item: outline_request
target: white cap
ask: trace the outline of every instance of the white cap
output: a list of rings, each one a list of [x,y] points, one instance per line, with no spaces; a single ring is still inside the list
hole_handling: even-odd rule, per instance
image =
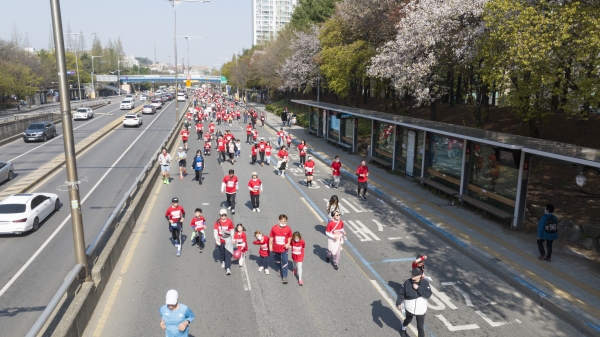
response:
[[[250,175],[254,176],[258,176],[257,172],[252,172],[252,174]]]
[[[166,295],[166,304],[169,305],[176,305],[178,301],[178,293],[176,290],[172,289],[168,291]]]
[[[225,209],[221,209],[219,212],[220,215],[227,215],[227,210]]]

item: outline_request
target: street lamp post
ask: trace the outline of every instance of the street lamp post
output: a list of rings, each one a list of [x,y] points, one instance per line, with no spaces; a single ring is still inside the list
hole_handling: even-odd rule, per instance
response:
[[[101,56],[91,56],[92,62],[92,72],[91,81],[93,97],[91,98],[95,99],[96,98],[96,94],[94,82],[94,73],[95,75],[94,66],[94,58],[99,57],[103,57]]]
[[[67,184],[69,195],[68,205],[71,213],[71,218],[76,262],[83,266],[82,271],[78,278],[91,281],[85,248],[85,242],[81,209],[81,204],[79,192],[79,182],[77,172],[76,159],[70,101],[68,95],[69,86],[67,76],[66,55],[64,47],[64,43],[61,14],[59,0],[50,0],[54,41],[55,45],[56,57],[59,82],[59,87],[61,115],[63,131],[66,171],[67,171]]]

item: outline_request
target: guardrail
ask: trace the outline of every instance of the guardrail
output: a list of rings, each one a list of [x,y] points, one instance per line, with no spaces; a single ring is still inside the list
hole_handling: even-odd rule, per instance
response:
[[[100,231],[92,241],[85,251],[88,259],[88,268],[91,272],[94,265],[98,258],[97,250],[102,246],[103,240],[108,233],[119,225],[119,219],[124,213],[128,211],[132,202],[137,196],[141,188],[146,182],[148,177],[152,176],[151,172],[156,169],[155,165],[158,160],[158,155],[153,155],[136,180],[128,190]],[[64,295],[71,287],[74,281],[70,276],[77,267],[77,265],[67,277],[63,283],[30,331],[27,336],[35,336],[39,333],[50,316],[57,306]],[[175,124],[159,147],[156,152],[158,154],[163,147],[167,147],[169,143],[173,141],[172,137],[178,135],[177,131],[185,114],[186,113],[182,113],[179,121]],[[186,111],[189,106],[189,101],[188,105],[184,105],[183,111]],[[81,268],[81,264],[79,266],[78,273]]]
[[[68,291],[76,280],[78,275],[83,268],[83,264],[77,264],[67,275],[64,282],[40,316],[26,335],[26,337],[35,337],[40,332],[44,325],[60,302],[65,293]]]

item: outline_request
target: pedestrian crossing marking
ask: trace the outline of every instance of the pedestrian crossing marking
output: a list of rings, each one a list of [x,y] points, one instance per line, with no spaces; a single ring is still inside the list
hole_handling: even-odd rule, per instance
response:
[[[358,236],[361,242],[370,241],[377,240],[375,241],[380,241],[380,239],[368,228],[361,222],[357,220],[353,221],[346,221],[346,222],[350,227],[352,232]]]

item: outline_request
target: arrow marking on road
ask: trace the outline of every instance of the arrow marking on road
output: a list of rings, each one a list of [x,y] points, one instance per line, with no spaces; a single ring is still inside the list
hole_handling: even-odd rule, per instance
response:
[[[464,298],[467,306],[472,307],[473,307],[473,304],[470,298],[470,295],[468,294],[457,286],[455,282],[442,282],[441,284],[444,286],[453,286]]]
[[[495,322],[493,321],[486,315],[482,312],[480,311],[475,311],[476,315],[477,314],[492,327],[498,327],[507,324],[507,322]]]

